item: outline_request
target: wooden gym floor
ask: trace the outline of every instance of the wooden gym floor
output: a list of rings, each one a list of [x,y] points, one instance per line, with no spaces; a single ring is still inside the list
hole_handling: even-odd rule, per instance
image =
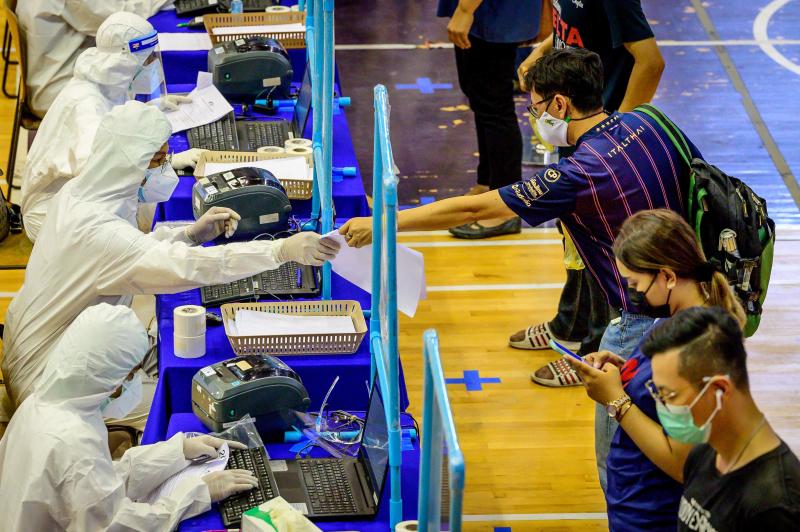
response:
[[[463,383],[447,386],[467,464],[467,487],[464,506],[465,530],[605,530],[604,502],[596,478],[593,450],[593,405],[581,388],[548,389],[530,383],[529,373],[553,358],[553,352],[518,351],[507,347],[507,337],[516,330],[553,317],[564,276],[560,241],[553,230],[528,229],[523,234],[484,242],[458,242],[443,234],[405,234],[400,241],[421,251],[425,257],[429,296],[412,320],[402,316],[400,327],[400,347],[413,413],[419,420],[421,405],[421,348],[423,331],[432,327],[438,330],[446,378],[461,378],[467,370],[477,370],[482,378],[499,378],[500,382],[482,384],[482,390],[467,392]],[[760,330],[748,343],[752,390],[771,423],[796,452],[800,452],[800,387],[796,384],[800,369],[796,301],[800,300],[800,228],[781,225],[773,278]],[[0,265],[24,263],[30,248],[23,236],[13,236],[0,244]],[[13,102],[0,97],[0,161],[5,171],[13,114]],[[11,298],[23,283],[23,271],[0,271],[0,322]],[[395,134],[395,145],[403,141]]]

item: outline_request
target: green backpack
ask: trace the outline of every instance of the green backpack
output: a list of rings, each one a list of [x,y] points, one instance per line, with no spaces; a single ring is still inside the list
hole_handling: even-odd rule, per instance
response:
[[[665,131],[690,170],[690,174],[686,218],[694,230],[708,261],[714,264],[718,270],[724,273],[744,307],[747,317],[744,333],[747,337],[752,336],[758,328],[771,274],[775,239],[775,223],[768,217],[766,201],[757,195],[741,180],[730,176],[699,158],[692,159],[688,143],[682,133],[662,112],[652,105],[644,104],[634,110],[650,117]]]

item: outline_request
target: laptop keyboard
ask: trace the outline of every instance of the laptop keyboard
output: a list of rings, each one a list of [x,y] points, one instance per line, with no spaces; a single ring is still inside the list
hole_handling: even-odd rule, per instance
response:
[[[230,283],[206,286],[201,289],[201,297],[203,305],[210,305],[215,306],[223,303],[235,301],[240,301],[254,298],[255,294],[252,282],[252,278],[246,278]]]
[[[196,148],[206,149],[214,151],[239,151],[239,142],[237,137],[235,120],[233,114],[229,114],[217,121],[190,129],[188,132],[189,147]]]
[[[357,510],[350,486],[346,474],[343,463],[337,459],[314,459],[310,460],[297,460],[302,472],[313,512],[315,514],[355,514]]]
[[[268,459],[263,447],[240,450],[232,448],[226,469],[243,469],[251,471],[259,481],[259,487],[230,497],[219,503],[219,509],[226,527],[239,524],[243,513],[250,509],[278,496],[278,491],[269,473]]]
[[[248,141],[249,151],[255,151],[259,148],[265,146],[278,146],[283,147],[288,137],[287,121],[262,121],[260,122],[247,122],[244,124],[246,137]]]
[[[188,16],[198,14],[208,13],[217,11],[218,7],[218,2],[213,2],[210,0],[175,0],[176,16]]]

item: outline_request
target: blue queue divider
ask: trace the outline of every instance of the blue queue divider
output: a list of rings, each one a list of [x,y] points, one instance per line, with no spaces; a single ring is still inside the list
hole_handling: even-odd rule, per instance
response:
[[[435,330],[431,329],[424,333],[423,357],[424,367],[423,398],[423,426],[421,430],[425,435],[421,446],[418,514],[419,530],[423,532],[440,531],[441,517],[442,447],[446,442],[448,461],[450,502],[449,511],[449,532],[460,532],[461,528],[465,477],[465,466],[464,457],[459,444],[448,396],[440,358],[438,336]]]

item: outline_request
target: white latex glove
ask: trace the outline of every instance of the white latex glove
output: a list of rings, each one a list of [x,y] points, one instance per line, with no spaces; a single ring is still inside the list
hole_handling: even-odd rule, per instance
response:
[[[315,266],[320,266],[326,262],[335,258],[339,250],[340,246],[338,242],[329,238],[325,238],[316,233],[303,231],[295,234],[288,238],[279,241],[280,246],[276,252],[276,259],[280,262],[285,262],[294,261],[303,264]]]
[[[210,493],[211,502],[217,502],[237,493],[250,490],[258,486],[258,479],[248,470],[232,469],[230,470],[216,471],[206,475],[201,478],[207,485]]]
[[[152,100],[147,104],[157,105],[160,110],[167,112],[176,111],[181,104],[190,103],[192,102],[192,98],[187,96],[177,95],[169,95]]]
[[[212,240],[224,232],[226,238],[230,238],[236,230],[241,216],[231,209],[223,207],[212,207],[207,211],[193,224],[185,229],[186,235],[190,240],[197,244],[201,244]]]
[[[191,149],[172,155],[171,164],[174,169],[181,170],[189,167],[194,168],[197,164],[202,153],[210,150],[196,148],[191,148]]]
[[[202,457],[213,458],[217,458],[219,449],[226,441],[231,449],[246,449],[247,446],[239,442],[226,440],[208,435],[203,435],[195,437],[185,438],[183,444],[183,452],[186,459],[191,460],[197,459]]]

